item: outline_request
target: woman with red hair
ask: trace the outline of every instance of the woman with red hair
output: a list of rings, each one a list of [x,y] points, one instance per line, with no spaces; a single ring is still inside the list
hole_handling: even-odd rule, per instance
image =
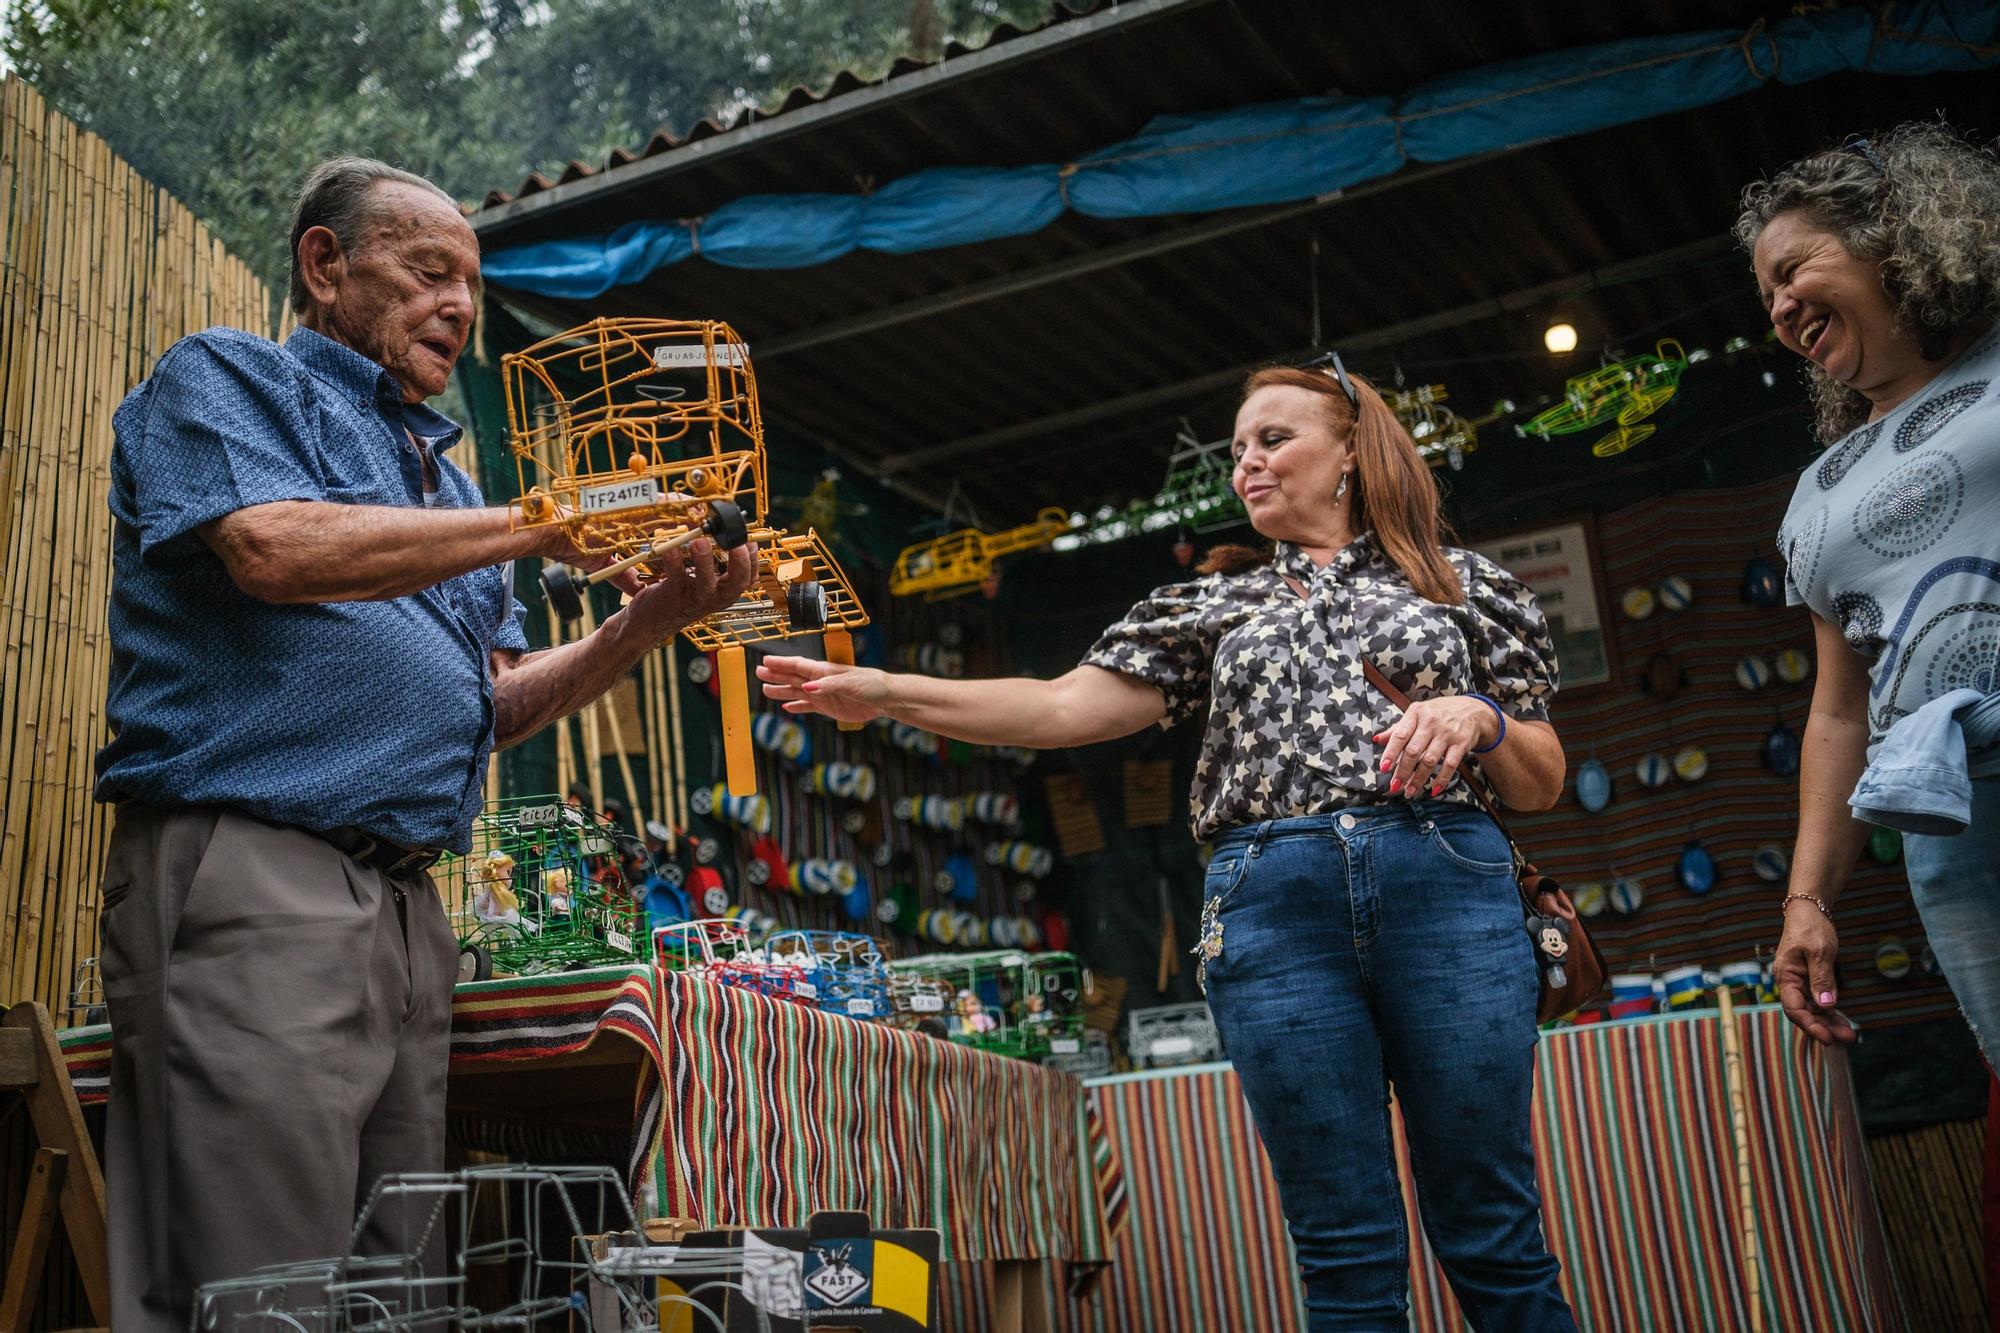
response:
[[[1426,1232],[1476,1330],[1574,1330],[1542,1232],[1529,1122],[1539,978],[1504,834],[1476,802],[1474,782],[1515,808],[1547,809],[1562,791],[1565,758],[1546,711],[1557,682],[1552,640],[1531,591],[1482,556],[1445,545],[1438,487],[1412,441],[1375,390],[1333,358],[1326,369],[1263,369],[1247,379],[1233,434],[1233,485],[1268,548],[1218,547],[1193,581],[1157,589],[1103,635],[1078,668],[1055,680],[943,680],[773,656],[758,667],[767,694],[788,709],[857,722],[884,716],[974,743],[1046,748],[1081,745],[1198,717],[1206,726],[1191,799],[1194,836],[1212,842],[1199,946],[1205,989],[1280,1185],[1313,1330],[1406,1328],[1408,1252],[1387,1107],[1392,1084],[1405,1121]],[[1366,661],[1412,700],[1404,712],[1368,680]]]

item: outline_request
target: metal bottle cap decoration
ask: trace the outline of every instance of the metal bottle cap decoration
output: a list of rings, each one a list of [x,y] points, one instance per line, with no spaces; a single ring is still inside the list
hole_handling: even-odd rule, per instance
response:
[[[1592,758],[1579,767],[1576,778],[1576,793],[1579,804],[1588,812],[1597,813],[1606,808],[1611,801],[1613,793],[1613,786],[1610,773],[1602,763]]]
[[[1674,771],[1683,781],[1696,782],[1706,776],[1709,766],[1709,761],[1705,751],[1701,747],[1690,745],[1683,748],[1676,753],[1673,762]]]
[[[1911,956],[1904,942],[1898,936],[1888,936],[1879,941],[1875,954],[1875,965],[1879,974],[1890,980],[1900,980],[1909,975],[1913,965]]]
[[[1663,650],[1652,655],[1647,662],[1642,675],[1642,688],[1649,694],[1663,700],[1669,700],[1676,696],[1687,682],[1686,674],[1670,652]]]
[[[1893,828],[1878,826],[1871,832],[1867,844],[1868,853],[1877,862],[1885,865],[1893,863],[1900,857],[1902,848],[1900,833]]]
[[[1664,754],[1652,753],[1642,757],[1635,767],[1635,776],[1641,785],[1648,788],[1657,788],[1663,786],[1673,774],[1672,766]]]
[[[1697,838],[1686,844],[1679,859],[1678,876],[1683,886],[1698,895],[1706,894],[1714,887],[1717,877],[1717,868],[1712,856]]]
[[[1781,576],[1774,562],[1761,554],[1750,559],[1744,566],[1739,590],[1742,602],[1757,607],[1774,607],[1783,602]]]
[[[1768,732],[1762,747],[1762,758],[1767,768],[1778,776],[1789,778],[1798,775],[1801,761],[1801,743],[1797,735],[1780,720]]]

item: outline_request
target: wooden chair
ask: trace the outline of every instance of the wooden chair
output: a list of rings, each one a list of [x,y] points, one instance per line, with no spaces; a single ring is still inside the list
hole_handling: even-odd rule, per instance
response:
[[[26,1192],[23,1213],[0,1293],[0,1333],[17,1333],[28,1325],[59,1208],[95,1320],[104,1327],[110,1324],[105,1191],[102,1174],[46,1008],[38,1003],[22,1003],[9,1008],[0,1019],[0,1093],[17,1092],[25,1097],[38,1144]]]

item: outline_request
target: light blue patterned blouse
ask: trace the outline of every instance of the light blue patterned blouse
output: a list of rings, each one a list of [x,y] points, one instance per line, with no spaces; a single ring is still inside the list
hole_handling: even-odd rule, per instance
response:
[[[240,331],[214,328],[174,344],[115,414],[110,506],[116,522],[109,620],[113,652],[107,713],[115,738],[98,754],[98,800],[134,798],[162,806],[220,803],[269,821],[321,831],[349,824],[402,843],[467,848],[494,734],[489,656],[494,647],[526,649],[521,616],[505,567],[482,568],[409,596],[381,600],[278,606],[244,594],[193,529],[242,507],[287,500],[414,507],[425,505],[422,462],[404,430],[426,442],[437,463],[437,507],[480,507],[478,488],[439,453],[459,440],[461,428],[427,406],[404,406],[396,379],[373,360],[309,330],[296,330],[283,347]]]
[[[1779,544],[1787,562],[1788,596],[1841,629],[1849,645],[1869,659],[1870,758],[1895,722],[1954,689],[2000,690],[2000,391],[2000,326],[1994,327],[1898,409],[1853,431],[1828,449],[1801,478],[1780,529]]]

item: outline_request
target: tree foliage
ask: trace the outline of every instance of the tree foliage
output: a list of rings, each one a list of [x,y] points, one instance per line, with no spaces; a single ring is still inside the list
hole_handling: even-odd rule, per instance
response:
[[[777,103],[795,86],[823,87],[843,68],[873,78],[902,54],[934,55],[945,40],[980,41],[1001,21],[1030,26],[1046,16],[1049,0],[282,0],[0,0],[7,17],[6,57],[57,107],[104,138],[148,177],[181,199],[275,287],[283,284],[287,212],[298,181],[314,162],[339,152],[363,153],[422,173],[468,201],[574,159],[600,164],[611,149],[639,145],[660,127],[683,134],[699,119]]]

